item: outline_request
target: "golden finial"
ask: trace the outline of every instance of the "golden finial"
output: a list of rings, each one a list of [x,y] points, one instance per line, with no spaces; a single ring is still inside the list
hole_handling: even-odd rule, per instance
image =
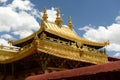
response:
[[[60,8],[58,8],[57,11],[57,16],[55,22],[56,24],[60,26],[61,25],[63,21],[60,14]]]
[[[109,45],[110,43],[109,39],[108,41],[104,42],[105,46]]]
[[[46,7],[44,7],[44,13],[42,19],[45,21],[47,21],[48,15],[47,14]]]
[[[73,29],[73,25],[71,17],[69,17],[68,20],[68,25],[70,29]]]
[[[60,13],[60,8],[58,8],[57,11],[57,15],[60,19],[61,16]]]
[[[10,39],[8,39],[8,44],[13,45],[13,43],[14,41]]]

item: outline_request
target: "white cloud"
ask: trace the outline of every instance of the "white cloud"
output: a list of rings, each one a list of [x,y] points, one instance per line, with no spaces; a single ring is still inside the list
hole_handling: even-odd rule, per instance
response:
[[[2,36],[1,34],[1,38],[6,39],[6,40],[9,39],[14,39],[11,35],[7,34],[3,34]]]
[[[11,45],[7,43],[9,42],[4,39],[0,38],[0,45],[4,45],[9,46]]]
[[[120,23],[120,16],[117,16],[116,19],[115,19],[117,23]]]
[[[0,16],[1,16],[0,20],[0,24],[1,28],[0,26],[0,32],[4,31],[9,32],[10,32],[10,30],[14,31],[18,30],[22,30],[20,31],[25,30],[29,30],[33,31],[31,30],[37,31],[35,30],[39,29],[39,24],[36,20],[34,16],[31,15],[24,11],[22,11],[18,13],[14,11],[10,8],[3,7],[1,8],[0,9]],[[21,36],[22,36],[22,34],[18,34]],[[7,16],[7,20],[6,18]]]
[[[16,23],[14,27],[11,28],[14,30],[37,30],[39,27],[39,25],[35,18],[26,12],[22,11],[19,13],[18,12],[18,17],[16,17],[15,21],[16,19]],[[18,21],[17,22],[17,20],[18,20]]]
[[[51,8],[51,10],[49,9],[47,10],[48,16],[48,20],[52,22],[55,22],[55,20],[57,16],[57,14],[56,16],[57,12],[55,8]]]
[[[0,0],[0,3],[4,3],[8,1],[6,0]]]
[[[10,7],[14,9],[27,10],[32,10],[34,5],[28,0],[15,0],[11,3],[13,4],[7,5]]]
[[[104,27],[106,26],[98,26],[97,30],[96,28],[91,28],[91,26],[89,27],[90,26],[86,27],[86,26],[82,28],[78,29],[80,30],[84,30],[85,32],[85,34],[83,36],[88,39],[93,41],[97,41],[101,42],[109,40],[110,41],[110,45],[106,47],[109,51],[115,51],[117,54],[120,50],[120,37],[119,39],[120,33],[120,24],[117,22],[120,21],[120,16],[116,17],[116,19],[117,23],[114,23],[109,26]],[[120,55],[119,56],[120,58]]]
[[[34,32],[30,30],[17,30],[11,33],[18,36],[20,36],[20,38],[24,38],[32,34]]]
[[[12,33],[12,34],[20,36],[20,38],[22,38],[26,36],[31,34],[31,32],[38,30],[40,26],[39,25],[39,24],[36,19],[37,18],[39,18],[39,16],[38,16],[40,12],[34,8],[34,5],[28,0],[13,0],[13,2],[12,3],[5,6],[1,6],[0,9],[0,32],[7,32]],[[0,34],[3,38],[4,34]],[[13,34],[15,33],[16,33],[17,30],[18,31],[17,34]],[[26,31],[26,33],[24,35],[23,33]],[[29,32],[27,32],[28,29]]]
[[[18,13],[17,13],[13,11],[12,10],[11,8],[7,7],[0,7],[0,24],[1,28],[0,26],[0,32],[5,31],[9,32],[11,28],[12,27],[18,26],[17,25],[19,22],[17,18],[19,16]]]
[[[37,22],[37,19],[41,19],[41,14],[43,14],[43,13],[36,9],[35,10],[35,6],[34,4],[29,1],[31,0],[13,0],[11,3],[7,4],[7,1],[9,0],[0,0],[0,3],[4,3],[3,5],[1,4],[3,6],[0,6],[0,38],[1,42],[5,43],[5,45],[7,45],[7,41],[6,41],[8,38],[13,39],[17,40],[16,39],[15,37],[17,36],[17,39],[20,39],[30,35],[35,31],[39,29],[40,27],[39,22]],[[49,21],[53,22],[55,21],[57,12],[55,8],[50,8],[52,9],[47,9],[48,19]],[[8,34],[9,33],[11,34]]]
[[[40,27],[39,22],[37,22],[37,18],[41,19],[40,18],[40,12],[36,9],[34,8],[34,4],[31,3],[30,0],[13,0],[11,3],[7,4],[4,2],[7,2],[7,0],[0,0],[1,3],[3,3],[3,1],[6,5],[3,4],[3,6],[0,6],[0,42],[1,42],[0,44],[5,43],[5,45],[7,45],[7,41],[6,41],[8,38],[13,39],[17,39],[15,38],[17,35],[18,39],[20,39],[30,35],[31,34],[35,31],[39,29]],[[11,34],[8,34],[9,33]]]
[[[82,30],[87,31],[91,29],[92,29],[91,24],[87,25],[83,27],[78,29],[78,30]]]
[[[120,57],[120,53],[119,52],[114,55],[112,56],[116,57]]]

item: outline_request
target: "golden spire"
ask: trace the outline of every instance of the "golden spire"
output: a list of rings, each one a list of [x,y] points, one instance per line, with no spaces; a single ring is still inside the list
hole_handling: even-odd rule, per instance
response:
[[[8,39],[8,44],[13,45],[13,43],[14,41],[10,39]]]
[[[47,14],[46,7],[44,7],[44,13],[42,19],[45,21],[47,21],[48,15]]]
[[[68,25],[70,29],[73,29],[73,25],[71,17],[69,17],[68,20]]]
[[[61,25],[63,21],[60,14],[60,8],[58,8],[57,11],[57,16],[55,22],[56,24],[60,26]]]

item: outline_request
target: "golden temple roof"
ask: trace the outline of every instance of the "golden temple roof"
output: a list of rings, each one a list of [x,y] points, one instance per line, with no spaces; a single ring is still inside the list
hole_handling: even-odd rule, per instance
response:
[[[26,45],[28,46],[24,48],[24,47],[20,49],[20,50],[16,52],[6,51],[0,50],[0,64],[5,64],[14,62],[22,59],[30,55],[32,55],[38,52],[39,54],[39,52],[43,54],[47,54],[62,58],[68,59],[76,61],[80,61],[87,62],[95,64],[101,64],[107,62],[108,62],[107,57],[107,55],[102,53],[103,54],[99,53],[86,51],[84,51],[81,49],[79,49],[71,47],[65,45],[61,45],[57,43],[45,41],[44,40],[40,40],[39,44],[36,48],[36,44],[35,46],[34,41],[30,45]]]
[[[71,29],[73,29],[73,25],[71,17],[69,17],[68,20],[68,27]]]
[[[4,64],[11,63],[15,61],[17,61],[26,57],[30,55],[35,53],[35,49],[34,45],[32,45],[26,48],[21,48],[21,50],[15,50],[11,49],[13,50],[7,50],[9,49],[4,50],[0,48],[0,64]],[[2,48],[6,47],[8,46],[2,46],[4,47]],[[10,47],[8,47],[8,48],[9,48]]]
[[[13,45],[15,45],[23,43],[33,38],[36,33],[39,34],[43,31],[45,31],[51,33],[55,35],[57,35],[63,38],[74,41],[75,42],[79,42],[83,44],[90,45],[91,46],[100,47],[100,48],[105,46],[109,44],[109,40],[108,42],[100,42],[102,43],[98,42],[94,42],[81,37],[77,35],[73,28],[73,24],[71,18],[69,18],[68,27],[67,27],[63,25],[62,24],[62,19],[60,13],[60,9],[57,10],[58,14],[57,12],[57,17],[55,21],[55,23],[47,21],[47,17],[48,19],[46,8],[44,8],[44,13],[42,19],[43,17],[41,24],[41,28],[37,31],[31,35],[23,39],[21,39],[17,41],[13,42]]]
[[[74,29],[69,28],[71,27],[64,26],[60,27],[54,23],[48,21],[44,21],[45,25],[46,25],[45,30],[46,31],[53,34],[57,35],[66,39],[69,39],[76,42],[80,42],[84,44],[87,44],[93,46],[101,46],[102,47],[107,45],[103,42],[104,43],[95,42],[88,40],[77,35],[75,31],[74,30]]]
[[[27,37],[23,39],[13,42],[13,45],[19,44],[23,42],[25,42],[29,40],[34,37],[35,34],[37,33],[38,34],[42,32],[43,31],[45,31],[51,33],[55,35],[57,35],[63,38],[77,42],[81,42],[81,43],[93,46],[103,47],[109,44],[109,42],[104,42],[102,43],[98,42],[94,42],[81,37],[77,35],[75,31],[74,30],[74,29],[69,28],[71,27],[64,26],[58,27],[60,26],[52,22],[47,21],[43,21],[41,22],[45,25],[43,26],[41,26],[41,27],[38,31]]]
[[[109,44],[109,40],[108,42],[98,43],[100,42],[94,42],[81,37],[77,35],[73,28],[73,24],[71,18],[69,18],[68,25],[69,26],[66,26],[62,25],[62,18],[60,14],[60,9],[58,9],[57,17],[55,21],[55,23],[48,21],[47,20],[48,16],[47,15],[46,8],[44,8],[44,13],[42,19],[43,17],[41,24],[41,28],[37,31],[35,32],[31,35],[23,39],[21,39],[17,41],[14,42],[11,40],[8,41],[13,45],[18,46],[18,44],[24,45],[20,47],[8,47],[1,45],[0,46],[0,64],[5,64],[20,60],[30,55],[34,54],[38,52],[42,52],[48,54],[59,57],[73,60],[77,61],[81,61],[90,62],[95,64],[99,64],[107,62],[107,56],[105,51],[102,51],[102,52],[98,50],[99,51],[94,51],[92,52],[88,50],[86,52],[84,49],[76,47],[76,48],[69,44],[69,46],[67,45],[62,45],[58,42],[57,42],[58,40],[55,42],[44,40],[41,39],[42,32],[46,32],[46,34],[44,36],[47,34],[51,34],[62,38],[69,41],[76,43],[81,43],[86,45],[83,46],[90,45],[88,46],[93,46],[93,48],[100,48],[105,46]],[[54,38],[47,36],[47,38],[55,40]],[[101,54],[96,54],[99,53]],[[102,58],[103,60],[100,59]],[[86,49],[88,49],[87,47]],[[27,44],[24,44],[25,43]]]

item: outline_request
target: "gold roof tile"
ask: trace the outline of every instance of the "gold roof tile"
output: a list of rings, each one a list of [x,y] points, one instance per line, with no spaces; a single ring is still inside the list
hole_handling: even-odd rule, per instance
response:
[[[71,41],[79,42],[89,45],[93,46],[102,47],[106,46],[107,44],[106,43],[108,42],[100,42],[102,43],[98,42],[94,42],[81,37],[77,35],[75,31],[73,30],[75,29],[70,29],[69,27],[63,26],[60,27],[54,23],[47,21],[43,21],[43,22],[45,25],[46,26],[44,30],[41,28],[37,31],[31,35],[23,39],[21,39],[17,41],[13,42],[13,45],[15,45],[19,44],[23,42],[25,42],[29,40],[34,37],[34,34],[37,33],[38,34],[45,30],[46,31],[53,34],[57,35],[66,39],[73,40]]]
[[[72,40],[76,42],[82,42],[82,43],[94,46],[101,46],[101,47],[105,46],[105,45],[104,41],[103,43],[97,42],[93,42],[84,38],[81,37],[77,35],[75,31],[74,30],[73,28],[72,31],[69,27],[65,27],[65,26],[60,27],[54,23],[48,21],[44,21],[44,22],[46,26],[45,31],[47,31],[48,32],[62,37],[65,38]]]

